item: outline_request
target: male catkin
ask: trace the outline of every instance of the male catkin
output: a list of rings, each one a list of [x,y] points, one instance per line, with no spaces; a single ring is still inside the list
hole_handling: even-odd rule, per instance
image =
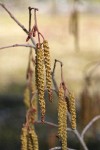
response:
[[[44,55],[44,59],[46,74],[46,84],[49,96],[49,100],[52,101],[52,89],[51,91],[52,84],[51,71],[51,66],[50,57],[50,53],[48,43],[49,42],[45,40],[43,41]]]
[[[37,90],[38,88],[38,77],[37,74],[38,76],[37,69],[37,65],[38,67],[37,62],[37,50],[34,52],[36,53],[35,58],[35,83]]]
[[[28,132],[28,150],[33,150],[33,145],[30,134]]]
[[[64,94],[64,92],[62,86],[60,86],[59,90],[59,94],[58,109],[58,137],[60,138],[62,145],[62,150],[66,150],[67,148],[67,134],[66,130],[67,126],[67,105],[65,101]]]
[[[27,150],[27,134],[28,136],[27,128],[25,127],[22,128],[21,139],[21,150]]]
[[[76,110],[75,103],[75,99],[72,93],[69,93],[69,108],[71,116],[71,123],[72,129],[76,129]]]
[[[44,122],[45,114],[45,107],[44,92],[44,56],[43,51],[41,47],[39,48],[37,47],[36,51],[37,49],[37,63],[36,64],[37,70],[35,71],[37,71],[36,75],[37,73],[37,78],[36,80],[37,84],[36,82],[38,92],[39,102],[41,110],[41,121]]]
[[[39,150],[38,139],[34,129],[32,128],[30,128],[29,135],[28,134],[29,138],[29,145],[30,149],[28,150]]]

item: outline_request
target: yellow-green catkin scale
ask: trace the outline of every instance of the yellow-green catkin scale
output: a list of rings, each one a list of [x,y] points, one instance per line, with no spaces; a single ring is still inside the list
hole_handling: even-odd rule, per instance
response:
[[[37,66],[37,49],[36,49],[35,62],[35,81],[36,89],[38,89],[38,79]]]
[[[45,114],[45,107],[44,92],[44,56],[42,48],[37,48],[37,67],[36,65],[37,69],[37,86],[38,94],[39,102],[41,110],[41,121],[44,122]]]
[[[29,131],[29,136],[30,136],[30,148],[34,148],[32,150],[39,150],[39,145],[38,145],[38,138],[35,132],[35,130],[33,128],[32,129],[30,129],[30,131]],[[30,150],[31,150],[31,149]]]
[[[33,150],[33,145],[32,140],[30,134],[28,134],[28,150]]]
[[[51,87],[52,89],[52,84],[51,71],[51,66],[50,57],[50,53],[48,43],[49,42],[45,40],[43,41],[44,55],[44,60],[46,72],[46,84],[49,96],[49,100],[52,101],[52,92]]]
[[[27,150],[27,128],[25,127],[22,128],[21,141],[21,150]]]
[[[67,150],[67,129],[66,131],[67,127],[67,105],[65,101],[63,103],[63,110],[64,108],[63,117],[63,130],[62,143],[62,150]]]
[[[71,125],[73,130],[76,129],[76,111],[75,102],[75,98],[73,94],[71,93],[69,93],[69,108],[71,116]]]
[[[59,94],[58,109],[58,137],[60,138],[62,145],[62,150],[66,150],[67,148],[67,129],[66,131],[67,127],[67,106],[66,102],[64,98],[64,92],[62,86],[59,88]]]
[[[30,106],[30,91],[28,87],[27,86],[24,92],[24,102],[27,108],[31,107]]]

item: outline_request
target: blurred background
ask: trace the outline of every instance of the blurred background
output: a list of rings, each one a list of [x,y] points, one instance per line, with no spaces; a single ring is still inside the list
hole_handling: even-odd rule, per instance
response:
[[[37,7],[39,10],[37,14],[38,20],[38,26],[40,31],[48,41],[50,46],[52,69],[54,63],[54,59],[57,59],[63,62],[63,69],[64,77],[65,81],[69,88],[75,95],[77,110],[77,127],[80,132],[91,119],[95,116],[100,114],[100,47],[100,0],[0,0],[0,2],[3,2],[6,6],[16,18],[28,29],[29,20],[28,11],[28,6]],[[20,134],[22,125],[24,122],[26,109],[23,102],[23,94],[26,84],[26,72],[28,60],[29,50],[28,48],[19,47],[15,48],[11,48],[3,50],[0,50],[0,150],[16,150],[20,149]],[[1,6],[0,8],[0,47],[6,46],[14,44],[26,44],[26,40],[27,36],[22,30],[9,16]],[[38,137],[39,135],[40,150],[46,150],[57,145],[59,140],[54,137],[57,133],[57,129],[49,127],[45,125],[38,125],[36,126]],[[97,121],[89,130],[85,136],[85,140],[88,146],[89,150],[100,150],[100,121]],[[57,123],[57,99],[54,94],[55,100],[53,106],[49,104],[48,110],[47,112],[48,116],[47,120],[52,122]],[[68,133],[68,146],[72,148],[81,149],[77,139],[73,135]],[[60,69],[59,64],[56,69],[56,74],[55,74],[58,84],[60,83]],[[31,23],[34,24],[34,21]]]

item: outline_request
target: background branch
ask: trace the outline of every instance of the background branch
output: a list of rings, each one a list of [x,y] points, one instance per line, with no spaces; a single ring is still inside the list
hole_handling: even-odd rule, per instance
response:
[[[61,147],[55,147],[50,149],[48,150],[61,150]],[[67,150],[74,150],[76,149],[67,148]]]
[[[83,130],[81,134],[81,136],[83,139],[86,132],[93,124],[93,123],[99,119],[100,119],[100,115],[99,115],[95,117],[86,125],[86,126]]]
[[[43,123],[39,120],[40,121],[36,121],[33,123],[38,124],[44,124],[54,127],[58,127],[58,125],[54,123],[46,121]],[[67,131],[69,131],[73,132],[73,130],[69,128],[67,128]]]
[[[80,142],[80,143],[84,150],[88,150],[88,149],[83,139],[77,129],[72,131],[74,132],[74,133],[77,137]]]

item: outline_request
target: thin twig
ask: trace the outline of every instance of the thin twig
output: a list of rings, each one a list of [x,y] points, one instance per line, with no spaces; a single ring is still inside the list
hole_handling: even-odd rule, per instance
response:
[[[12,13],[8,10],[4,4],[0,2],[0,4],[6,11],[15,22],[28,34],[29,33],[27,29],[14,17]]]
[[[72,130],[71,128],[67,128],[67,131],[72,132],[74,133],[80,142],[84,150],[88,150],[88,149],[83,139],[77,130]],[[53,127],[58,127],[58,125],[57,124],[46,121],[43,123],[39,120],[40,121],[36,121],[35,124],[46,124]],[[51,150],[51,149],[50,148],[50,150]]]
[[[40,120],[39,121],[35,121],[35,124],[44,124],[54,127],[58,127],[58,125],[54,123],[46,121],[42,123]],[[67,128],[67,131],[69,131],[73,132],[73,130],[69,128]]]
[[[55,72],[56,64],[56,60],[55,58],[53,69],[52,73],[54,76]]]
[[[20,26],[27,35],[29,34],[28,30],[24,27],[25,26],[21,24],[14,16],[7,8],[4,4],[0,2],[0,6],[5,9],[5,10],[10,16],[18,25],[19,26]],[[31,36],[31,40],[33,44],[34,46],[35,44],[35,42],[33,38]]]
[[[61,150],[61,147],[53,147],[55,148],[51,148],[48,150]]]
[[[50,149],[48,150],[61,150],[61,147],[55,147]],[[76,149],[67,148],[67,150],[74,150]]]
[[[55,72],[57,60],[55,58],[53,69],[52,73],[51,71],[52,79],[53,83],[56,90],[58,93],[58,87],[57,83],[55,79]]]
[[[56,65],[58,61],[61,65],[61,68],[63,64],[62,63],[62,62],[56,59],[55,58],[53,69],[52,73],[51,73],[54,86],[57,91],[58,91],[58,87],[57,83],[55,79],[55,75]]]
[[[88,150],[88,149],[83,139],[77,129],[72,131],[74,132],[74,133],[77,137],[80,142],[80,143],[84,150]]]
[[[14,17],[12,13],[8,10],[4,4],[0,2],[0,4],[6,11],[15,22],[28,34],[28,32],[26,28]]]
[[[31,7],[27,8],[29,9],[29,33],[31,30],[31,20],[32,16],[31,11]]]
[[[75,134],[77,138],[80,142],[84,150],[88,150],[88,149],[83,139],[77,130],[72,130],[71,128],[67,128],[67,131],[71,132]],[[46,124],[54,127],[58,127],[59,126],[55,124],[50,122],[45,121],[44,124]],[[37,121],[39,122],[35,122],[38,123],[43,124],[40,122],[42,121]]]
[[[93,124],[93,123],[99,119],[100,119],[100,115],[99,115],[95,117],[86,125],[86,126],[83,130],[81,134],[81,136],[84,140],[84,136],[86,132]]]
[[[7,48],[20,47],[30,47],[35,49],[35,46],[33,46],[29,44],[15,44],[11,45],[2,47],[0,47],[0,50],[7,49]]]

